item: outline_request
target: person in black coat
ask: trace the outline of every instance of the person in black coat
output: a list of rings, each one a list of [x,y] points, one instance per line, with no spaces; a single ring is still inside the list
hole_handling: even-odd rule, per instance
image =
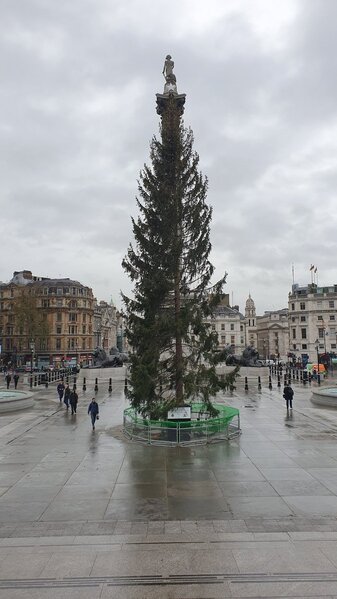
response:
[[[17,389],[18,379],[19,381],[19,376],[16,372],[13,377],[15,389]]]
[[[78,395],[75,389],[70,393],[70,395],[69,400],[71,408],[71,414],[72,414],[76,413],[78,400]]]
[[[7,386],[7,388],[8,390],[10,385],[11,379],[11,375],[8,373],[5,378]]]
[[[62,402],[62,400],[65,388],[63,381],[61,381],[57,386],[57,390],[59,397],[59,401]]]
[[[64,402],[68,411],[69,408],[69,403],[70,399],[71,391],[69,387],[69,384],[67,384],[64,393]]]
[[[286,402],[287,411],[288,409],[289,411],[289,407],[292,411],[292,403],[294,392],[290,384],[286,384],[283,391],[283,396]]]

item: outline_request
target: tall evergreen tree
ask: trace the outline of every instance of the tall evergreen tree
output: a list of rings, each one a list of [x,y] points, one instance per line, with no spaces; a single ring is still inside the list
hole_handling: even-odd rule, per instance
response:
[[[131,387],[129,394],[132,406],[145,416],[156,418],[165,416],[168,409],[182,405],[192,399],[202,399],[206,409],[212,413],[216,412],[211,400],[220,389],[228,387],[235,380],[236,370],[222,380],[216,375],[215,365],[224,358],[224,353],[217,351],[218,339],[209,322],[213,309],[219,302],[226,276],[211,288],[213,267],[209,260],[211,248],[210,237],[210,224],[213,210],[206,204],[208,182],[198,170],[199,160],[198,154],[193,150],[193,132],[182,125],[174,94],[169,94],[162,114],[161,139],[153,138],[150,147],[151,166],[144,165],[138,185],[139,196],[137,200],[139,215],[137,219],[132,219],[135,244],[130,246],[122,265],[134,283],[134,298],[123,296],[127,314],[127,336],[133,352],[131,356]]]

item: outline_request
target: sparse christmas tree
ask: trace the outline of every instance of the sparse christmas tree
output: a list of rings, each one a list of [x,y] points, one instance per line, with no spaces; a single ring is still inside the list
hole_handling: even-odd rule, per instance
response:
[[[226,275],[216,285],[210,286],[214,268],[208,259],[211,250],[210,229],[212,210],[206,203],[208,180],[198,171],[199,157],[193,150],[193,133],[184,127],[181,120],[186,95],[178,95],[171,57],[167,57],[164,68],[166,82],[163,95],[157,94],[157,110],[161,117],[161,139],[153,138],[150,151],[151,166],[145,166],[140,175],[138,206],[140,214],[136,220],[132,219],[135,244],[130,246],[122,265],[134,283],[134,299],[123,296],[127,313],[127,338],[132,349],[131,362],[131,387],[129,393],[132,406],[145,416],[155,419],[166,416],[168,409],[184,405],[193,399],[202,400],[207,411],[214,415],[216,411],[211,401],[218,391],[232,385],[238,370],[233,371],[222,380],[216,374],[216,364],[224,359],[224,352],[218,352],[218,338],[210,323],[213,309],[219,302]]]

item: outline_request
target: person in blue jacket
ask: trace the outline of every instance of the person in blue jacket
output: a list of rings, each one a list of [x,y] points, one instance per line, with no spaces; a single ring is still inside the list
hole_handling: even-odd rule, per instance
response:
[[[92,430],[95,430],[95,426],[96,418],[98,421],[99,417],[99,408],[95,398],[92,398],[92,399],[88,407],[88,414],[90,414],[91,418],[92,426]]]

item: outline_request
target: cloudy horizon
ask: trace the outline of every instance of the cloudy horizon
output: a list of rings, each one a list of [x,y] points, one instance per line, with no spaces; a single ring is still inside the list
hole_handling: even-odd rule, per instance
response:
[[[243,312],[249,292],[254,300],[258,314],[286,307],[294,273],[294,281],[304,286],[311,281],[310,264],[316,265],[319,285],[337,284],[335,260],[337,215],[335,182],[337,178],[337,111],[335,75],[337,58],[337,3],[332,0],[209,0],[206,4],[197,0],[164,1],[67,0],[3,0],[0,28],[0,60],[1,76],[0,109],[1,242],[0,281],[9,282],[14,271],[29,270],[39,276],[71,278],[91,287],[98,300],[112,301],[121,307],[120,290],[130,294],[131,285],[120,265],[132,238],[131,219],[136,213],[137,180],[144,163],[149,164],[149,142],[158,133],[159,119],[155,107],[155,94],[163,91],[162,67],[166,53],[172,54],[179,93],[186,93],[184,124],[193,129],[201,170],[209,179],[208,203],[213,207],[211,260],[216,268],[215,280],[228,273],[225,291]]]

